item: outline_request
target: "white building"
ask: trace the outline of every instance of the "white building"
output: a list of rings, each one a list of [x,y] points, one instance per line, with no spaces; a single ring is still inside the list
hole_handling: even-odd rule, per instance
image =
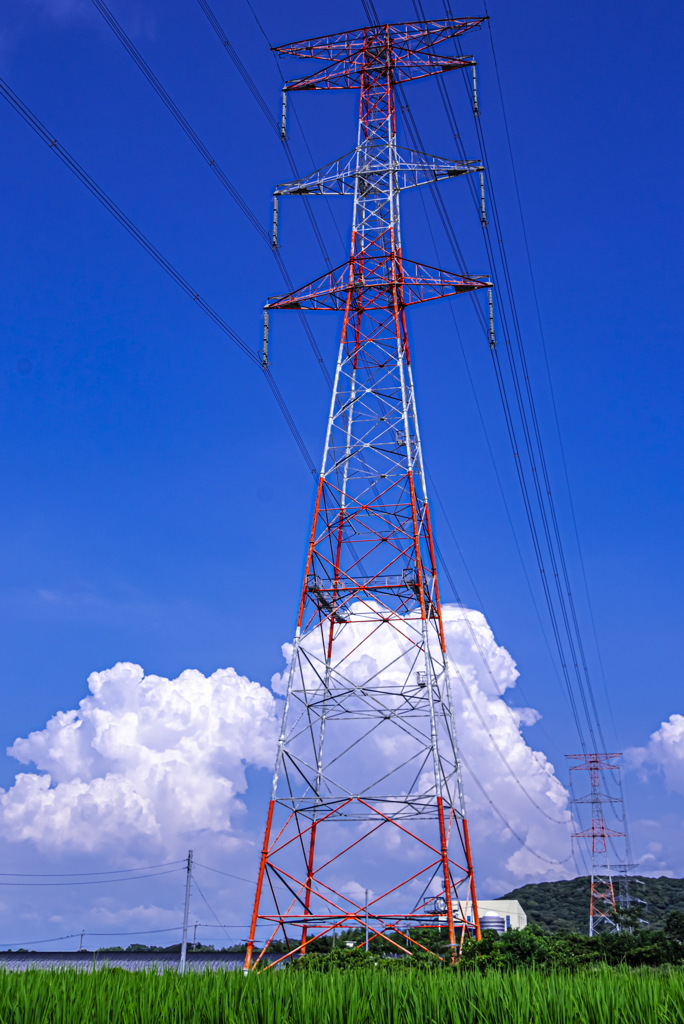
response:
[[[520,930],[527,926],[527,917],[520,904],[517,900],[477,900],[481,930],[492,929],[501,933],[510,929]],[[464,901],[460,905],[465,914],[467,922],[474,923],[471,901]],[[453,902],[454,912],[460,919],[459,903]]]

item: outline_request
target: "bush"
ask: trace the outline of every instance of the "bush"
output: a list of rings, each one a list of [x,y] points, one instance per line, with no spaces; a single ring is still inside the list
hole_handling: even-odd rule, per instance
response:
[[[465,938],[461,955],[454,966],[442,939],[433,941],[434,953],[415,949],[411,956],[396,953],[390,943],[373,940],[368,954],[364,949],[338,947],[327,953],[310,952],[291,963],[290,970],[322,973],[362,969],[435,971],[444,969],[466,971],[511,971],[521,968],[531,968],[546,972],[572,972],[585,968],[604,966],[647,967],[684,966],[684,943],[677,936],[684,933],[684,914],[671,914],[667,930],[604,933],[591,937],[570,933],[549,934],[534,924],[521,930],[510,930],[502,935],[492,931],[485,931],[480,942]]]
[[[519,967],[534,967],[546,970],[574,971],[578,969],[600,965],[638,967],[658,967],[668,965],[684,966],[684,951],[680,943],[662,930],[609,933],[602,933],[593,937],[569,933],[545,934],[529,927],[519,931],[509,931],[500,936],[492,932],[485,933],[480,944],[468,938],[464,946],[461,963],[465,968],[509,970]]]
[[[333,971],[346,971],[370,968],[383,971],[407,969],[429,971],[441,969],[443,964],[439,957],[433,954],[419,950],[411,957],[400,955],[385,955],[376,951],[357,948],[352,949],[337,947],[329,953],[308,953],[304,956],[294,960],[289,966],[290,970],[317,973],[327,973]]]

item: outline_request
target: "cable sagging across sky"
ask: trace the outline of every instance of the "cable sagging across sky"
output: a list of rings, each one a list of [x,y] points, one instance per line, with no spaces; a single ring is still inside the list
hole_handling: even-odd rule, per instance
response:
[[[7,101],[46,144],[85,186],[185,293],[231,340],[252,363],[262,371],[310,472],[315,474],[316,467],[284,399],[269,369],[264,367],[256,354],[230,326],[194,289],[97,184],[35,116],[4,81],[0,78],[0,91]]]

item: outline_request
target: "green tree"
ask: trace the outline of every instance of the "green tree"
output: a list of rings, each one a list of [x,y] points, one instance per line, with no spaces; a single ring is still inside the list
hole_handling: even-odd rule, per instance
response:
[[[684,943],[684,911],[673,911],[668,915],[665,926],[665,932],[669,939],[678,943]]]

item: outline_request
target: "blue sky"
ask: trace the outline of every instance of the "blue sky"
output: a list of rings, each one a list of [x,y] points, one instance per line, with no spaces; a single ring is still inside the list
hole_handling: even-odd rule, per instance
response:
[[[84,698],[88,674],[127,660],[170,680],[188,667],[209,674],[227,666],[265,685],[282,667],[281,645],[291,637],[312,499],[312,480],[259,373],[175,286],[5,103],[0,108],[1,151],[0,349],[0,562],[2,749]],[[467,46],[478,57],[480,101],[535,391],[604,728],[613,749],[641,748],[669,716],[682,712],[682,351],[678,293],[682,266],[680,10],[674,5],[607,2],[593,8],[494,0],[490,14],[565,456],[605,676],[604,690],[586,604],[487,31],[473,34]],[[7,0],[0,15],[0,74],[47,127],[190,282],[255,349],[259,345],[263,299],[283,289],[274,261],[88,0]],[[448,520],[433,501],[439,542],[465,605],[484,611],[497,639],[517,661],[525,697],[543,718],[524,732],[529,743],[547,754],[565,783],[562,755],[578,746],[525,582],[448,304],[440,303],[411,314],[425,457]],[[194,1],[112,0],[112,10],[244,198],[268,227],[272,187],[291,176],[279,144]],[[653,850],[662,869],[681,875],[682,786],[642,758],[642,769],[626,774],[635,856]],[[328,396],[300,325],[285,314],[273,318],[273,371],[317,463],[323,438]],[[454,307],[479,405],[529,574],[535,573],[487,351],[457,301]],[[291,122],[292,147],[303,170],[354,147],[356,96],[298,96]],[[364,8],[302,2],[285,6],[261,0],[253,7],[272,43],[360,26]],[[215,13],[276,114],[279,108],[279,72],[247,2],[214,1]],[[294,199],[283,205],[280,241],[293,280],[304,283],[326,269],[303,210]],[[404,252],[415,259],[452,266],[444,235],[430,210],[435,249],[419,196],[404,203]],[[454,150],[433,81],[410,86],[410,101],[428,151],[447,156]],[[471,214],[456,181],[442,188],[473,273],[486,272]],[[343,200],[317,209],[333,263],[344,260],[351,207]],[[329,366],[334,361],[337,320],[327,315],[310,321]],[[377,1],[379,16],[395,21],[414,18],[412,4]],[[11,786],[18,762],[1,758],[0,785]],[[249,814],[259,818],[258,785],[248,798]]]

